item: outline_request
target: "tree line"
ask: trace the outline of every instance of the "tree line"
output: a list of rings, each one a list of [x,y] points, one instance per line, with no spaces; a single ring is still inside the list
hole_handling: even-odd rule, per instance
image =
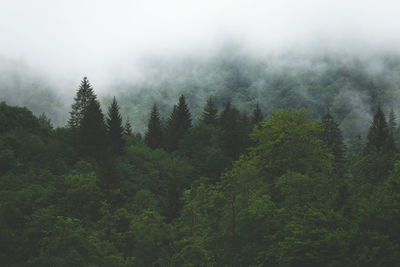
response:
[[[258,103],[249,117],[227,102],[220,112],[212,98],[208,99],[200,119],[194,124],[185,96],[181,96],[166,120],[162,119],[156,104],[152,108],[144,137],[134,133],[128,119],[124,125],[115,97],[104,115],[93,89],[87,78],[83,78],[75,97],[67,127],[54,128],[44,114],[37,118],[28,109],[0,103],[0,261],[3,266],[304,266],[395,266],[400,259],[400,211],[398,205],[400,197],[400,157],[397,149],[398,129],[394,112],[390,112],[388,121],[381,107],[377,108],[366,139],[354,138],[345,144],[339,126],[328,109],[319,122],[310,119],[304,109],[297,111],[286,109],[273,113],[266,121]]]

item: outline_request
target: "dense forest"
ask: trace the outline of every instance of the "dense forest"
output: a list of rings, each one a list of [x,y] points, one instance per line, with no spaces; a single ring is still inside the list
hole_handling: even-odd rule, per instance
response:
[[[29,109],[1,102],[0,107],[0,262],[2,266],[396,266],[400,261],[400,159],[398,151],[399,131],[395,113],[380,93],[366,83],[365,90],[377,94],[370,106],[374,116],[368,122],[367,135],[347,134],[346,142],[339,125],[351,111],[337,104],[310,108],[295,95],[288,99],[294,102],[287,108],[265,109],[266,102],[252,100],[250,108],[237,107],[238,103],[249,106],[248,102],[239,100],[253,88],[237,74],[228,88],[241,88],[231,102],[220,95],[223,91],[203,95],[204,99],[193,101],[191,93],[178,96],[165,118],[166,102],[151,102],[143,131],[121,115],[119,100],[125,107],[129,97],[109,99],[104,110],[88,78],[83,78],[74,98],[66,126],[55,127],[46,115],[35,116]],[[326,91],[323,85],[305,89],[336,97],[335,90],[355,77],[344,72],[332,78],[340,83]],[[195,119],[191,108],[194,103],[204,103]],[[281,95],[292,84],[279,86]]]

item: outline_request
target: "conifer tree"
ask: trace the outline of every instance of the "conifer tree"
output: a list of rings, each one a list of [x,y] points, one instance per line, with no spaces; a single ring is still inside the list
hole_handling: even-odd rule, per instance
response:
[[[217,113],[218,111],[211,97],[209,97],[205,106],[204,111],[202,115],[201,121],[202,121],[207,124],[216,124],[217,120]]]
[[[91,98],[85,110],[79,127],[78,144],[81,151],[83,155],[93,157],[97,159],[103,158],[107,147],[107,136],[106,127],[104,121],[104,117],[100,107],[99,102],[95,98]]]
[[[329,111],[322,117],[321,126],[322,130],[321,134],[321,138],[324,143],[333,155],[334,157],[334,166],[336,171],[340,174],[342,174],[343,169],[345,161],[345,146],[343,142],[343,138],[340,130],[336,122]]]
[[[219,126],[222,130],[221,143],[221,147],[225,154],[227,156],[235,161],[244,150],[246,146],[249,142],[246,129],[246,123],[247,117],[242,117],[239,112],[235,107],[231,107],[230,101],[228,101],[220,115],[219,120]]]
[[[167,148],[169,151],[173,151],[177,149],[180,141],[184,135],[192,126],[191,115],[187,106],[185,98],[182,94],[179,99],[178,105],[175,105],[168,121],[167,130]]]
[[[128,136],[132,136],[133,134],[132,128],[129,120],[129,117],[128,117],[124,127],[124,135]]]
[[[162,125],[160,117],[156,103],[155,105],[154,103],[153,107],[148,124],[148,126],[147,130],[145,134],[145,142],[150,148],[154,149],[161,148],[163,143],[163,132]]]
[[[370,127],[367,138],[367,145],[363,153],[368,154],[372,152],[384,152],[382,153],[390,152],[394,152],[395,148],[393,138],[391,134],[383,112],[379,106],[374,116],[372,124]]]
[[[122,118],[119,111],[119,106],[114,96],[112,103],[108,109],[108,112],[106,122],[107,131],[109,140],[113,153],[118,154],[122,153],[125,143],[123,139],[124,129],[122,125]]]
[[[263,121],[264,118],[263,117],[262,112],[258,103],[257,102],[255,109],[254,108],[253,113],[251,119],[252,124],[254,124],[254,125],[259,123],[259,122]]]
[[[72,105],[72,110],[70,113],[70,118],[68,122],[69,127],[76,129],[80,126],[81,121],[82,121],[85,110],[91,100],[96,98],[96,97],[90,84],[87,78],[88,77],[84,77],[82,81],[74,99],[75,102]]]

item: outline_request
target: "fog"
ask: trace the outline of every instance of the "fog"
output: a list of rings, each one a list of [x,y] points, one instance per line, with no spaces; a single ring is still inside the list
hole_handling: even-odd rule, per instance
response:
[[[347,55],[351,55],[349,63],[355,55],[363,62],[365,71],[373,77],[382,73],[388,78],[392,87],[397,83],[396,72],[387,73],[384,65],[375,55],[400,55],[400,3],[396,1],[323,1],[291,1],[287,0],[273,1],[238,0],[202,1],[175,0],[165,1],[148,0],[144,1],[122,0],[107,1],[95,0],[0,0],[0,99],[19,105],[26,105],[37,113],[43,104],[35,109],[29,101],[17,101],[26,98],[26,88],[51,88],[54,95],[47,100],[53,106],[68,108],[83,76],[88,76],[97,93],[101,95],[111,95],[121,88],[158,87],[169,78],[178,82],[182,73],[191,72],[190,78],[205,82],[204,66],[228,51],[238,51],[255,61],[270,62],[264,66],[271,73],[273,67],[284,69],[307,67],[312,72],[324,70],[326,66],[311,66],[311,58],[340,55],[342,64],[346,65]],[[368,118],[365,96],[350,89],[338,95],[362,111],[363,116]],[[265,80],[257,80],[257,75],[249,74],[248,79],[256,78],[252,83],[255,91],[265,89]],[[59,122],[63,122],[68,114],[62,115],[51,114],[53,108],[43,109]],[[319,101],[308,92],[299,90],[299,94],[313,103]],[[185,67],[189,61],[190,69]],[[206,95],[199,93],[199,97]]]
[[[110,79],[116,78],[121,69],[135,65],[139,59],[147,55],[169,56],[178,55],[190,55],[207,56],[227,40],[235,40],[248,47],[250,51],[260,50],[264,52],[279,51],[290,49],[313,49],[317,46],[326,49],[399,49],[400,5],[397,1],[276,1],[225,1],[194,1],[180,0],[161,1],[149,0],[143,1],[121,0],[112,1],[92,0],[2,0],[0,4],[0,55],[9,58],[21,60],[60,79],[78,79],[86,74],[104,90]]]

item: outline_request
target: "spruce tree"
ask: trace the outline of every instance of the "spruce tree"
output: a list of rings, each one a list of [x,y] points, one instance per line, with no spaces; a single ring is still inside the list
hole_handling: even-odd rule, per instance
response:
[[[367,154],[373,152],[383,153],[390,152],[394,152],[395,148],[393,138],[391,134],[383,112],[379,106],[374,116],[374,118],[369,130],[367,138],[367,144],[363,153]]]
[[[178,105],[175,105],[168,121],[167,130],[167,148],[169,151],[173,151],[177,149],[180,141],[184,135],[192,126],[191,115],[187,106],[185,98],[182,94],[179,99]]]
[[[239,156],[245,149],[245,148],[249,143],[246,127],[246,121],[248,121],[247,117],[241,116],[239,111],[235,107],[231,107],[229,100],[220,115],[219,120],[219,126],[222,131],[221,142],[221,148],[225,155],[232,160],[236,160]]]
[[[264,120],[262,113],[262,112],[258,103],[257,102],[255,109],[253,111],[252,118],[251,116],[251,121],[253,125],[257,124]]]
[[[209,97],[205,106],[204,111],[202,115],[201,121],[207,124],[216,124],[217,120],[217,113],[218,111],[211,97]]]
[[[124,135],[128,136],[132,136],[133,134],[132,128],[129,120],[129,117],[128,117],[124,127]]]
[[[321,126],[322,131],[321,134],[321,138],[322,140],[334,157],[334,167],[338,174],[342,174],[344,166],[343,165],[345,162],[345,146],[343,142],[343,138],[340,130],[336,122],[329,111],[322,117]]]
[[[125,143],[123,138],[124,130],[123,126],[122,125],[122,118],[119,111],[119,106],[114,96],[112,103],[108,109],[108,112],[106,122],[107,132],[111,148],[114,154],[121,154],[123,150]]]
[[[154,149],[161,148],[163,143],[163,132],[162,125],[160,117],[156,103],[155,105],[154,103],[153,107],[148,124],[148,126],[147,130],[145,134],[145,142],[150,148]]]
[[[74,99],[75,102],[72,105],[72,110],[70,113],[70,118],[68,122],[69,127],[76,129],[80,126],[81,121],[82,121],[85,110],[91,100],[96,98],[96,97],[90,84],[87,78],[88,77],[84,77],[82,81]]]
[[[85,110],[84,109],[83,117],[79,126],[78,143],[81,153],[85,156],[93,157],[97,159],[102,159],[107,149],[107,136],[106,127],[104,121],[104,117],[100,107],[99,102],[95,98],[91,98]]]

